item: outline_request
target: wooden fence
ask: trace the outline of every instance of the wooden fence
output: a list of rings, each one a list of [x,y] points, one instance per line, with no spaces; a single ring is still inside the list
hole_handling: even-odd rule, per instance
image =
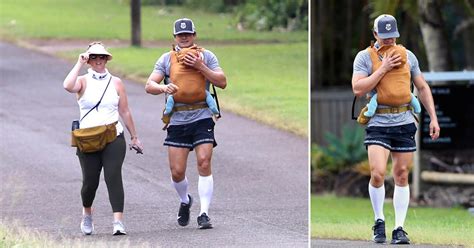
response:
[[[340,137],[343,125],[359,125],[356,121],[351,119],[352,115],[351,109],[354,96],[351,89],[344,89],[342,90],[316,90],[311,93],[311,142],[323,145],[327,145],[323,135],[327,132],[330,132]],[[363,98],[358,98],[355,108],[354,113],[357,116],[362,107],[367,101]]]

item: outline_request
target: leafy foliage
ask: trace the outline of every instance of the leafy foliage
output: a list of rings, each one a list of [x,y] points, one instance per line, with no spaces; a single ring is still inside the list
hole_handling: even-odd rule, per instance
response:
[[[348,167],[350,167],[362,161],[366,160],[367,154],[365,147],[363,144],[364,136],[364,130],[358,126],[351,127],[346,124],[343,128],[341,138],[339,138],[335,135],[329,132],[324,135],[329,145],[326,147],[321,147],[315,144],[312,145],[311,156],[312,154],[311,161],[313,169],[317,169],[326,170],[332,172],[338,172]]]
[[[239,6],[236,15],[236,19],[239,26],[244,29],[253,29],[261,31],[282,30],[292,31],[295,30],[308,30],[308,0],[249,0],[244,4]]]

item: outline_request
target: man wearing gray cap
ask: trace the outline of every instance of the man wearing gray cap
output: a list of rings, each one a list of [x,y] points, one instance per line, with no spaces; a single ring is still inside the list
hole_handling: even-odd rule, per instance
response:
[[[395,185],[393,197],[393,204],[395,212],[395,226],[392,232],[391,244],[409,244],[410,240],[403,228],[410,200],[410,193],[408,181],[408,176],[413,158],[413,154],[416,149],[415,134],[417,130],[415,119],[408,101],[401,104],[386,104],[380,103],[374,115],[367,124],[366,137],[364,143],[367,149],[371,175],[368,189],[375,217],[374,234],[373,239],[377,244],[386,242],[385,225],[385,218],[383,212],[383,208],[385,196],[384,180],[389,155],[391,155]],[[419,93],[419,98],[430,117],[430,135],[433,140],[438,139],[440,130],[430,88],[424,79],[419,67],[417,58],[412,52],[396,44],[396,40],[400,35],[398,31],[396,19],[392,15],[383,14],[376,18],[374,22],[373,32],[376,42],[366,49],[359,52],[356,56],[353,66],[352,88],[355,95],[359,97],[366,95],[373,95],[377,86],[383,82],[395,84],[400,83],[400,91],[410,91],[410,85],[412,80]],[[401,98],[396,94],[390,100],[396,102]],[[401,49],[402,53],[390,52],[392,48]],[[406,66],[402,68],[402,57],[406,58]]]
[[[185,174],[189,152],[195,149],[199,176],[198,189],[201,210],[197,219],[198,228],[203,229],[213,228],[209,216],[209,207],[213,193],[213,176],[211,172],[211,161],[213,149],[217,144],[214,137],[214,125],[213,114],[206,103],[205,90],[209,90],[210,84],[223,89],[227,86],[226,77],[218,62],[217,57],[210,51],[197,47],[194,42],[197,35],[193,21],[186,18],[175,20],[173,27],[173,32],[175,44],[172,50],[162,55],[157,61],[153,71],[147,81],[145,88],[146,92],[153,95],[165,94],[173,94],[175,104],[167,126],[167,136],[163,144],[168,147],[168,152],[171,174],[171,182],[180,199],[180,204],[177,219],[179,225],[184,226],[188,225],[190,217],[190,209],[194,200],[188,192],[188,181]],[[164,80],[164,84],[159,83]]]

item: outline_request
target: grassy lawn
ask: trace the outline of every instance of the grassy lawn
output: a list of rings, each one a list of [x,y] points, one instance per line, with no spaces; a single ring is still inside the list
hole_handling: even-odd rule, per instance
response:
[[[372,236],[373,214],[372,208],[369,199],[353,198],[341,198],[330,195],[312,196],[311,201],[311,237],[316,238],[349,239],[360,240],[371,240]],[[463,245],[469,247],[474,247],[474,216],[470,215],[467,210],[460,208],[438,208],[410,207],[406,217],[405,228],[408,233],[412,243],[417,243],[445,245]],[[393,204],[390,202],[385,204],[384,211],[386,222],[387,238],[391,238],[391,231],[394,225],[394,217]]]
[[[308,59],[307,32],[259,32],[251,31],[239,32],[233,27],[232,14],[218,14],[173,7],[142,6],[142,40],[159,41],[169,45],[151,48],[110,48],[115,58],[108,66],[113,73],[126,76],[144,82],[152,70],[154,63],[161,54],[169,50],[173,41],[171,34],[172,30],[171,25],[175,19],[185,16],[192,18],[197,26],[198,36],[197,43],[202,42],[210,45],[205,47],[215,53],[228,78],[228,89],[218,92],[220,103],[222,108],[302,136],[308,137]],[[125,0],[79,1],[44,0],[29,1],[23,0],[2,0],[0,8],[0,33],[3,37],[26,40],[33,38],[47,39],[108,40],[113,39],[126,40],[130,37],[129,8]],[[79,51],[62,53],[74,63]],[[89,43],[84,40],[84,47]]]

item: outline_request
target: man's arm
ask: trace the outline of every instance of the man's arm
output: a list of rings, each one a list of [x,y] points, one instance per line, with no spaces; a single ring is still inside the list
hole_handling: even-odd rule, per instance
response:
[[[227,83],[225,74],[221,68],[216,68],[215,70],[211,70],[199,57],[195,56],[191,53],[187,53],[184,59],[184,64],[193,67],[201,72],[211,83],[217,87],[224,89],[226,88]]]
[[[414,84],[418,91],[419,98],[428,113],[430,117],[430,135],[433,140],[438,139],[440,132],[440,128],[438,122],[434,104],[434,102],[430,87],[425,80],[421,73],[413,78]]]
[[[395,67],[401,64],[401,58],[399,54],[393,56],[384,56],[382,61],[382,65],[374,72],[369,76],[361,74],[353,74],[352,81],[352,86],[354,94],[359,97],[363,96],[376,87],[376,86],[386,73],[393,69]]]
[[[153,95],[157,95],[163,93],[173,94],[174,93],[178,90],[178,86],[175,85],[171,83],[167,85],[161,85],[160,82],[164,79],[164,75],[160,73],[154,72],[152,72],[147,81],[145,87],[145,91],[148,93]]]

